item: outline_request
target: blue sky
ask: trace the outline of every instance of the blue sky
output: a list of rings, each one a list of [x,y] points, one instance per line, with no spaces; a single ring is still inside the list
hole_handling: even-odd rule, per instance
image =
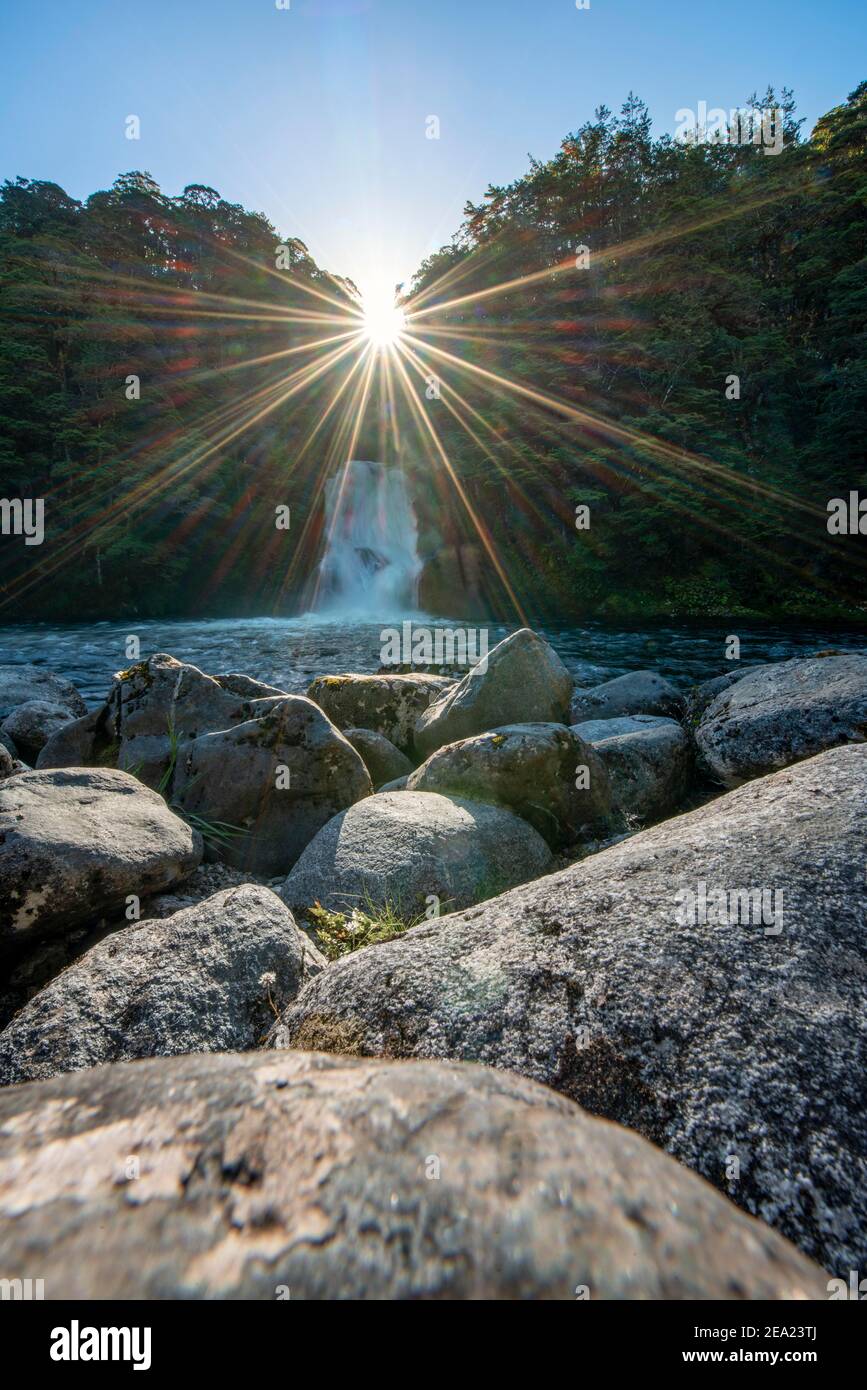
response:
[[[788,4],[713,4],[692,0],[593,0],[589,11],[577,11],[573,0],[293,0],[284,12],[267,0],[0,0],[0,178],[18,175],[55,180],[77,198],[110,184],[120,171],[147,168],[168,193],[195,181],[216,187],[225,197],[266,213],[283,234],[301,236],[321,264],[372,289],[408,279],[421,259],[452,236],[467,198],[478,200],[489,182],[506,183],[526,170],[528,152],[544,159],[603,102],[617,109],[631,88],[649,103],[657,132],[673,129],[679,107],[736,106],[769,83],[792,86],[808,125],[862,80],[867,38],[867,6],[854,0],[788,0]],[[141,141],[126,140],[124,121],[130,113],[141,117]],[[425,139],[426,118],[440,119],[440,140]]]

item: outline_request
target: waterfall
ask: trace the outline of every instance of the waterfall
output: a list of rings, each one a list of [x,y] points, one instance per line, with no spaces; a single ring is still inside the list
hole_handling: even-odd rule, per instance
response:
[[[419,576],[422,566],[417,550],[417,522],[402,470],[374,462],[353,460],[347,463],[327,484],[325,507],[325,550],[319,569],[315,607],[317,612],[369,618],[374,621],[415,611]]]

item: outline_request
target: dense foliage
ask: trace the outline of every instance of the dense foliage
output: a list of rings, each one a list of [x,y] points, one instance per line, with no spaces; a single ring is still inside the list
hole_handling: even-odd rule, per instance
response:
[[[508,187],[490,187],[480,205],[469,204],[461,234],[421,268],[412,290],[424,307],[440,301],[439,329],[446,321],[458,335],[442,346],[469,363],[545,392],[572,407],[572,417],[505,389],[494,396],[481,378],[429,353],[428,359],[495,428],[487,430],[474,418],[475,442],[452,415],[440,416],[450,456],[464,474],[518,592],[536,608],[603,615],[864,612],[866,538],[829,536],[827,502],[858,487],[867,498],[864,439],[867,396],[867,82],[801,141],[790,93],[747,104],[784,112],[785,144],[778,156],[751,145],[652,140],[647,109],[631,96],[616,119],[606,110],[564,141],[558,154]],[[574,507],[589,505],[589,530],[574,531]],[[740,399],[726,399],[726,381],[738,376]],[[588,267],[575,269],[579,247],[589,247]]]
[[[0,195],[0,497],[46,498],[46,543],[29,549],[17,537],[0,540],[0,620],[285,611],[307,591],[320,540],[322,475],[343,456],[395,456],[384,421],[400,424],[399,457],[413,474],[438,470],[437,486],[417,488],[426,547],[461,557],[474,552],[488,609],[510,613],[509,586],[530,615],[853,615],[865,607],[865,537],[828,535],[827,500],[867,487],[863,439],[867,394],[867,82],[802,138],[789,94],[752,103],[785,111],[785,146],[777,156],[752,145],[654,139],[645,105],[631,96],[617,118],[605,109],[509,187],[490,187],[452,242],[419,268],[409,299],[412,352],[441,382],[441,397],[424,401],[441,452],[398,392],[391,403],[375,388],[360,433],[332,402],[351,371],[345,364],[287,390],[286,381],[328,350],[306,347],[331,332],[325,295],[352,310],[353,286],[317,268],[301,242],[292,242],[289,273],[274,272],[279,237],[269,223],[196,184],[169,198],[146,173],[129,173],[81,204],[53,184],[17,178]],[[280,503],[292,506],[291,540],[273,524]],[[576,530],[575,507],[589,506],[589,527]],[[128,399],[129,376],[141,379],[141,399]],[[464,495],[449,482],[444,454]]]
[[[289,465],[324,406],[321,378],[285,400],[287,378],[313,356],[303,346],[336,330],[322,327],[315,315],[336,313],[320,294],[350,304],[353,287],[318,270],[301,241],[286,244],[287,269],[276,270],[282,242],[265,218],[223,201],[213,189],[191,184],[178,198],[166,197],[148,175],[134,171],[80,205],[55,184],[18,179],[3,186],[0,210],[0,496],[45,499],[45,542],[26,548],[20,536],[0,542],[0,621],[35,615],[58,618],[264,611],[282,601],[291,533],[275,527],[276,506],[304,505],[316,473],[288,482]]]

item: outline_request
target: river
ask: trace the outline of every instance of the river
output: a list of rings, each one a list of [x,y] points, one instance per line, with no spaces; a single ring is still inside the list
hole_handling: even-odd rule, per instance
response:
[[[125,643],[132,633],[139,639],[142,657],[164,651],[209,673],[241,672],[290,692],[304,692],[314,675],[376,671],[380,664],[382,625],[307,615],[293,618],[269,618],[85,623],[61,625],[40,624],[0,627],[0,663],[31,663],[52,670],[74,682],[90,705],[103,699],[113,673],[131,664]],[[538,627],[554,646],[580,686],[588,686],[634,669],[653,668],[682,686],[734,669],[725,656],[725,640],[730,633],[740,637],[742,663],[777,661],[831,648],[840,650],[867,649],[867,630],[741,625],[736,620],[726,625],[673,625],[633,630],[595,624]],[[491,623],[487,629],[490,648],[515,628]],[[448,627],[459,626],[458,620],[417,616],[415,623]]]

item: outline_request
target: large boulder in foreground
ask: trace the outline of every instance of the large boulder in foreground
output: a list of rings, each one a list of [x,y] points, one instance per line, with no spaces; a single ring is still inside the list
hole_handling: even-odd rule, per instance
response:
[[[339,961],[303,989],[272,1036],[275,1045],[331,1049],[338,1037],[365,1054],[478,1060],[546,1082],[595,1112],[639,1130],[790,1237],[836,1275],[867,1266],[867,954],[864,852],[867,811],[867,746],[850,746],[825,753],[641,833],[557,874]],[[719,893],[768,892],[767,920],[756,925],[742,900],[732,900],[734,925],[719,921]],[[782,893],[782,930],[774,918],[774,893]]]
[[[634,716],[608,720],[591,720],[573,727],[573,732],[588,738],[595,754],[601,761],[609,777],[615,803],[626,816],[645,822],[656,820],[673,813],[683,801],[689,786],[693,767],[693,747],[688,735],[678,721],[658,716]]]
[[[297,1053],[195,1056],[119,1064],[0,1091],[0,1266],[8,1278],[43,1278],[48,1299],[563,1299],[823,1299],[828,1277],[772,1231],[745,1216],[710,1187],[636,1135],[595,1119],[544,1087],[478,1066],[367,1061]]]
[[[552,647],[532,630],[525,628],[512,634],[501,642],[451,690],[421,715],[415,727],[415,747],[424,759],[444,745],[511,724],[538,723],[569,724],[569,709],[573,683],[571,675]]]
[[[0,883],[3,889],[0,911],[0,948],[24,946],[26,939],[54,933],[123,907],[129,893],[142,898],[168,888],[187,877],[202,859],[202,837],[168,808],[163,798],[126,773],[117,770],[80,768],[24,772],[0,782]]]
[[[329,910],[344,912],[388,905],[404,917],[420,916],[435,896],[444,912],[474,903],[548,871],[554,861],[545,842],[530,825],[503,809],[425,792],[397,791],[366,798],[330,821],[307,847],[279,892],[292,909],[301,913],[318,901]]]
[[[340,811],[373,791],[371,780],[360,755],[311,700],[301,696],[289,696],[272,703],[264,714],[232,728],[201,735],[179,745],[172,789],[173,800],[187,813],[217,827],[222,860],[258,874],[273,875],[288,872],[316,833]]]
[[[411,758],[414,754],[414,730],[416,722],[424,710],[454,685],[453,679],[424,673],[401,674],[380,673],[373,675],[348,674],[318,677],[310,685],[307,694],[339,729],[364,728],[383,735],[403,753]]]
[[[3,663],[0,667],[0,721],[4,719],[20,705],[34,701],[42,701],[61,706],[68,711],[68,718],[74,719],[86,714],[87,707],[83,698],[73,683],[42,667],[26,664],[16,665]]]
[[[615,814],[609,780],[604,764],[591,747],[562,724],[513,724],[448,745],[434,752],[408,779],[409,791],[435,791],[503,805],[534,826],[549,844],[557,848],[609,828]]]
[[[867,653],[854,653],[820,658],[798,659],[758,668],[723,691],[707,706],[695,734],[701,764],[712,778],[728,788],[844,743],[867,741]]]
[[[305,981],[324,967],[325,961],[297,925],[281,900],[266,887],[251,884],[229,889],[169,917],[146,920],[114,932],[95,945],[25,1005],[0,1035],[0,1085],[37,1080],[114,1061],[193,1052],[243,1050],[256,1048],[274,1020],[274,1010],[291,1001]]]
[[[679,719],[684,712],[685,702],[681,692],[669,681],[654,671],[642,670],[628,673],[593,687],[576,690],[573,701],[571,716],[566,722],[574,726],[584,721],[642,714],[657,715]]]

